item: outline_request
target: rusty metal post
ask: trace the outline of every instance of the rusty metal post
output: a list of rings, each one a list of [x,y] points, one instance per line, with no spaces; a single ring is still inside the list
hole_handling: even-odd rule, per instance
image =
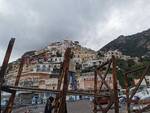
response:
[[[13,92],[10,97],[8,103],[7,107],[6,108],[3,113],[11,113],[13,108],[14,101],[15,99],[16,91],[13,91]],[[25,60],[24,57],[22,57],[19,68],[17,76],[15,83],[15,86],[18,86],[21,75],[23,69],[24,61]]]
[[[65,51],[64,61],[64,65],[63,69],[64,73],[63,84],[63,88],[60,94],[61,98],[60,99],[59,107],[57,113],[66,113],[67,112],[66,99],[66,98],[68,87],[69,82],[68,77],[69,65],[71,53],[71,48],[67,48],[66,53]]]
[[[116,66],[116,60],[115,56],[112,56],[112,60],[113,70],[112,69],[113,73],[113,86],[114,92],[114,96],[115,104],[114,102],[115,106],[115,113],[119,113],[119,104],[118,93],[117,80]]]
[[[63,66],[64,62],[63,64],[62,62],[60,70],[60,74],[58,80],[57,90],[60,90],[62,84],[62,80],[64,75],[64,69],[63,71],[64,64]],[[59,105],[59,102],[58,101],[60,97],[60,93],[59,93],[57,94],[56,95],[56,96],[54,104],[55,106],[54,113],[57,113],[57,109]]]
[[[93,113],[97,113],[97,101],[96,103],[97,96],[96,98],[97,92],[97,70],[95,70],[94,75],[94,103],[93,101],[94,105]]]
[[[11,38],[10,42],[9,42],[7,50],[4,58],[2,66],[0,72],[0,101],[1,99],[1,91],[2,85],[4,81],[4,75],[6,71],[8,64],[9,60],[13,47],[15,40],[15,38]],[[0,104],[0,112],[1,110],[1,102]]]
[[[67,48],[66,53],[65,51],[64,64],[64,73],[63,84],[63,88],[61,94],[60,103],[59,104],[58,113],[66,113],[67,111],[66,100],[66,96],[68,88],[69,80],[68,82],[68,77],[69,65],[71,52],[71,48]]]
[[[128,76],[129,75],[125,74],[125,83],[126,95],[127,100],[126,101],[126,105],[127,113],[130,113],[130,104],[129,95],[129,91],[128,80]]]
[[[150,69],[150,65],[148,65],[144,71],[138,83],[135,88],[135,89],[132,94],[131,93],[130,100],[131,100],[137,91],[140,85],[145,77],[145,76],[149,70]]]

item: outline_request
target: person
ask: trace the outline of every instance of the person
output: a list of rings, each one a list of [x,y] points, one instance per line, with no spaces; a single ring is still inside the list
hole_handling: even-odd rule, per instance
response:
[[[69,80],[71,87],[72,90],[77,90],[77,83],[75,74],[76,72],[76,64],[73,59],[73,54],[74,56],[73,51],[70,57],[69,70]]]
[[[54,99],[51,95],[48,99],[46,104],[44,113],[52,113],[52,111],[54,107],[52,104],[54,100]]]

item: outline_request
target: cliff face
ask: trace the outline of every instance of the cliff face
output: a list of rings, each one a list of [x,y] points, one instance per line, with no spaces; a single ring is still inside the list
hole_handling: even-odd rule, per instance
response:
[[[116,39],[112,41],[106,45],[101,49],[100,50],[100,51],[104,51],[106,52],[110,50],[116,50],[116,49],[122,52],[123,54],[131,56],[139,56],[137,57],[144,56],[149,56],[150,58],[150,29],[149,29],[145,31],[143,31],[143,32],[128,36],[124,36],[122,35],[120,36]]]

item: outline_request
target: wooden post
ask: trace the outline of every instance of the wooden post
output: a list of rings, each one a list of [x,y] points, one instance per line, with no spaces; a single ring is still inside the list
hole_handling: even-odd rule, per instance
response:
[[[4,58],[2,66],[0,72],[0,101],[1,99],[1,89],[4,82],[4,75],[6,71],[8,64],[9,60],[13,47],[15,40],[15,38],[11,38],[10,42],[9,42],[7,50]],[[1,110],[1,102],[0,104],[0,112]]]
[[[113,55],[112,57],[113,71],[112,69],[113,73],[113,86],[114,92],[114,96],[115,104],[114,102],[115,106],[115,113],[119,113],[119,104],[118,93],[117,80],[116,66],[116,59]]]

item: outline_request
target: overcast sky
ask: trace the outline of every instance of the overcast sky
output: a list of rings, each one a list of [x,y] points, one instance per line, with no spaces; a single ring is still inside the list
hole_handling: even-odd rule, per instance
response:
[[[82,45],[95,50],[99,49],[109,42],[116,38],[120,35],[130,35],[150,28],[150,0],[0,0],[0,64],[1,64],[9,41],[11,37],[15,37],[16,39],[15,45],[13,51],[11,58],[11,61],[21,56],[25,52],[29,50],[39,49],[47,46],[50,42],[57,41],[61,41],[65,39],[74,40],[78,40]]]

